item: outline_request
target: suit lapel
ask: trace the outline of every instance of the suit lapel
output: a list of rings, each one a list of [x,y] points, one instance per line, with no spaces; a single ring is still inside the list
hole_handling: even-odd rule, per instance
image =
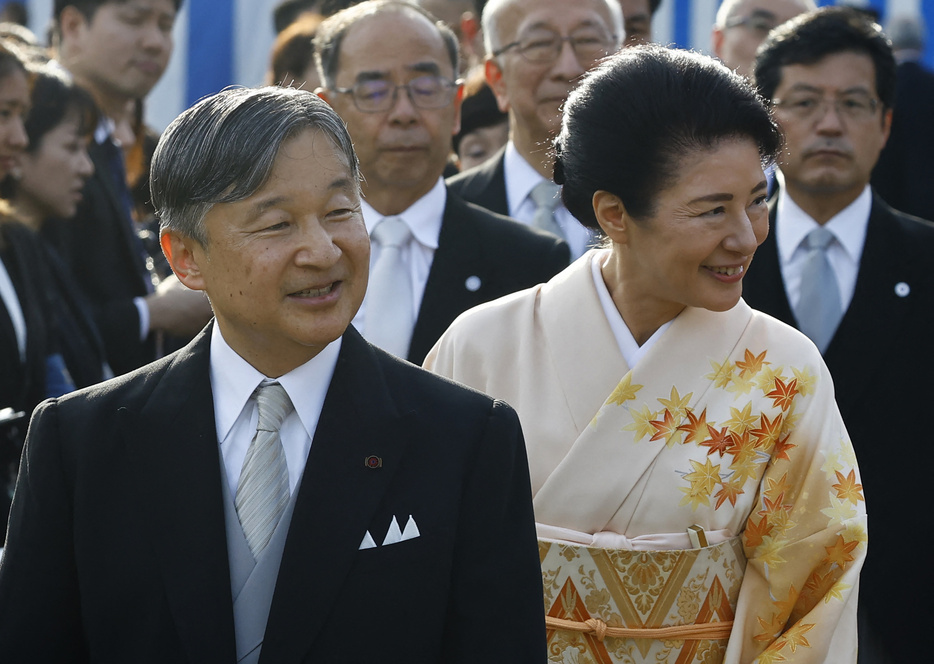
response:
[[[167,601],[190,662],[235,661],[234,626],[222,498],[220,462],[209,373],[210,327],[176,356],[138,412],[123,408],[124,429],[136,478],[137,496],[148,519],[157,559],[162,570]]]
[[[777,196],[772,199],[770,207],[770,221],[771,229],[765,240],[756,251],[749,273],[743,280],[743,296],[753,307],[794,326],[797,324],[789,303],[781,272],[777,243],[775,239]]]
[[[482,258],[483,248],[476,232],[471,231],[468,215],[470,211],[466,204],[452,192],[448,192],[438,244],[432,263],[409,348],[408,360],[420,365],[429,350],[457,315],[482,301],[475,292],[468,290],[466,280],[471,276],[476,276],[477,267],[484,265]]]
[[[905,239],[892,212],[878,197],[874,197],[853,298],[825,354],[825,360],[834,378],[837,400],[843,413],[847,412],[862,390],[873,388],[867,378],[884,356],[879,349],[897,341],[897,336],[903,328],[905,317],[914,303],[910,293],[905,298],[896,294],[896,285],[905,284],[910,290],[917,267],[910,259],[913,254],[910,247],[904,247]]]
[[[141,241],[133,235],[135,222],[127,217],[127,211],[122,197],[110,175],[112,167],[108,160],[105,149],[99,144],[94,143],[89,150],[89,155],[92,160],[95,170],[93,177],[99,180],[120,227],[121,234],[124,239],[123,245],[134,268],[135,273],[142,279],[148,272],[142,256],[137,250]]]
[[[407,449],[405,421],[415,414],[398,412],[385,381],[376,353],[352,327],[344,336],[339,359],[327,395],[300,486],[269,616],[261,658],[263,662],[300,661],[319,634],[354,562],[356,552]],[[368,468],[364,460],[374,454],[383,462],[380,468]]]

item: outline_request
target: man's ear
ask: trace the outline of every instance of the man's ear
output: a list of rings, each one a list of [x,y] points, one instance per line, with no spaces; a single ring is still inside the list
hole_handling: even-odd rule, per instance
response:
[[[160,243],[168,262],[177,278],[191,290],[205,291],[205,283],[200,268],[200,261],[205,260],[205,252],[203,247],[195,240],[187,236],[166,228],[160,236]]]
[[[884,109],[882,115],[882,126],[884,135],[883,146],[886,144],[890,136],[893,114],[893,109]]]
[[[73,5],[68,5],[60,11],[58,25],[61,43],[75,44],[87,30],[89,26],[89,22],[83,13]]]
[[[452,136],[457,134],[460,132],[461,124],[461,111],[464,94],[464,85],[460,84],[457,89],[453,102],[455,110],[455,116],[452,131]]]
[[[717,58],[721,60],[722,49],[724,38],[723,28],[715,27],[712,30],[711,39],[712,49]]]
[[[500,111],[504,113],[509,112],[509,105],[506,87],[502,70],[494,58],[488,57],[484,64],[486,80],[494,94]]]
[[[620,198],[614,194],[603,190],[598,190],[593,194],[592,203],[596,219],[606,235],[616,244],[628,244],[628,232],[633,222]]]
[[[315,89],[314,94],[324,101],[333,108],[333,104],[330,97],[330,91],[325,87],[319,87]]]

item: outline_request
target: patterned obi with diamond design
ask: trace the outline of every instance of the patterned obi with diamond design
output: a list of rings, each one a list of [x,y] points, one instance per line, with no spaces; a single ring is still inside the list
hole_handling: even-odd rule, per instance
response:
[[[596,548],[539,539],[539,549],[543,578],[549,661],[562,664],[632,664],[640,662],[688,664],[692,663],[715,664],[723,661],[746,564],[740,537],[734,537],[718,544],[697,549],[654,551]]]

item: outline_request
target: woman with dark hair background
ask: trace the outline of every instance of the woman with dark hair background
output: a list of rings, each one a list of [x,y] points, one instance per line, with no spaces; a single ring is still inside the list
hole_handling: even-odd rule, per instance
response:
[[[13,207],[17,223],[11,229],[16,235],[20,253],[28,257],[32,282],[39,290],[48,328],[55,335],[49,344],[62,359],[65,381],[57,384],[47,381],[44,397],[57,396],[69,390],[94,384],[111,375],[105,363],[102,344],[88,307],[64,264],[52,248],[38,238],[38,232],[44,222],[51,218],[67,219],[74,215],[85,182],[94,170],[86,150],[97,121],[97,111],[90,95],[75,84],[68,73],[54,62],[37,68],[33,75],[30,111],[25,123],[28,144],[13,175],[5,180],[0,191]]]
[[[651,45],[624,50],[606,59],[570,96],[557,142],[555,176],[567,208],[586,226],[603,231],[608,239],[546,284],[478,307],[456,321],[427,357],[426,367],[511,403],[519,413],[527,443],[542,563],[550,661],[649,662],[854,662],[856,650],[856,587],[866,548],[866,516],[856,460],[834,400],[831,379],[816,347],[801,333],[748,307],[741,299],[743,277],[768,230],[764,166],[781,146],[779,132],[755,92],[738,76],[706,56]]]

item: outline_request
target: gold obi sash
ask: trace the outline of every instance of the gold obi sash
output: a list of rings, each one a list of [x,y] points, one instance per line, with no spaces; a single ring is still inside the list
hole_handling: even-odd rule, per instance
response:
[[[642,662],[681,664],[721,662],[725,653],[746,563],[739,536],[714,545],[696,549],[657,551],[594,548],[578,545],[538,540],[543,579],[549,661],[564,664],[608,664]]]

